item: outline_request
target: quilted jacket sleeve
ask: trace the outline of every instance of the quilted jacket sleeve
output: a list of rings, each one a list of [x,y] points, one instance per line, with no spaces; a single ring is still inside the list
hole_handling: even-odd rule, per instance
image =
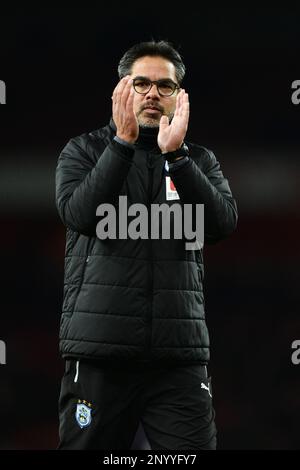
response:
[[[179,168],[170,174],[183,203],[192,203],[204,204],[204,234],[206,243],[214,243],[226,237],[232,233],[236,227],[238,218],[237,211],[237,206],[230,189],[228,181],[223,175],[220,165],[212,151],[203,148],[202,158],[190,158],[188,163]]]
[[[125,179],[131,166],[134,151],[114,141],[108,144],[102,154],[98,156],[96,163],[89,150],[88,135],[83,135],[70,140],[59,156],[56,171],[56,204],[60,217],[65,225],[73,230],[88,236],[96,236],[96,210],[99,204],[108,202],[112,203],[119,194]]]

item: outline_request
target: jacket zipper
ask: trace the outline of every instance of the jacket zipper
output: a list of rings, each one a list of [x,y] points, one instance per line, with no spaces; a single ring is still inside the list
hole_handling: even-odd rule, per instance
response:
[[[196,260],[197,264],[197,268],[199,284],[199,288],[201,287],[202,292],[204,288],[203,282],[204,284],[204,271],[203,254],[201,250],[195,252]],[[204,312],[205,310],[205,299],[203,295],[203,302]],[[201,266],[202,264],[202,268]]]
[[[153,297],[153,261],[151,233],[151,211],[153,179],[153,170],[151,154],[148,154],[148,166],[149,174],[148,197],[148,252],[149,259],[148,266],[149,279],[148,288],[148,307],[146,320],[147,324],[146,337],[146,356],[150,355],[151,349],[152,325],[152,319]]]
[[[76,367],[74,379],[74,383],[77,383],[78,382],[79,374],[79,360],[77,360],[76,363]]]
[[[203,261],[202,254],[201,252],[197,250],[195,253],[197,266],[198,276],[200,285],[202,284],[203,280],[203,278],[201,264],[203,265]]]

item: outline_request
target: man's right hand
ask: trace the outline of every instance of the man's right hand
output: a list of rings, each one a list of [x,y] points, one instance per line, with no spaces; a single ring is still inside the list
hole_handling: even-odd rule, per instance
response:
[[[132,78],[128,75],[120,80],[113,92],[112,99],[113,103],[112,108],[112,116],[117,128],[116,135],[121,139],[129,143],[133,143],[137,140],[139,132],[139,127],[137,119],[133,109],[134,89],[132,85]]]

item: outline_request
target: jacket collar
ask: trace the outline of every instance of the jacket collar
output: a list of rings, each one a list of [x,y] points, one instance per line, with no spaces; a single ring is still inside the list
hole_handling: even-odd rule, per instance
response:
[[[136,147],[148,151],[152,150],[153,153],[161,155],[161,152],[157,144],[158,128],[145,128],[140,127],[139,130],[139,136],[135,144]],[[114,121],[111,117],[109,124],[115,134],[116,131],[116,126]]]

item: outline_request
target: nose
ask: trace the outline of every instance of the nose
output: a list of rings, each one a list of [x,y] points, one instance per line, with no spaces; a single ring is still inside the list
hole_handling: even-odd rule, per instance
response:
[[[145,96],[145,99],[160,99],[160,96],[158,92],[157,85],[153,83],[151,88]]]

